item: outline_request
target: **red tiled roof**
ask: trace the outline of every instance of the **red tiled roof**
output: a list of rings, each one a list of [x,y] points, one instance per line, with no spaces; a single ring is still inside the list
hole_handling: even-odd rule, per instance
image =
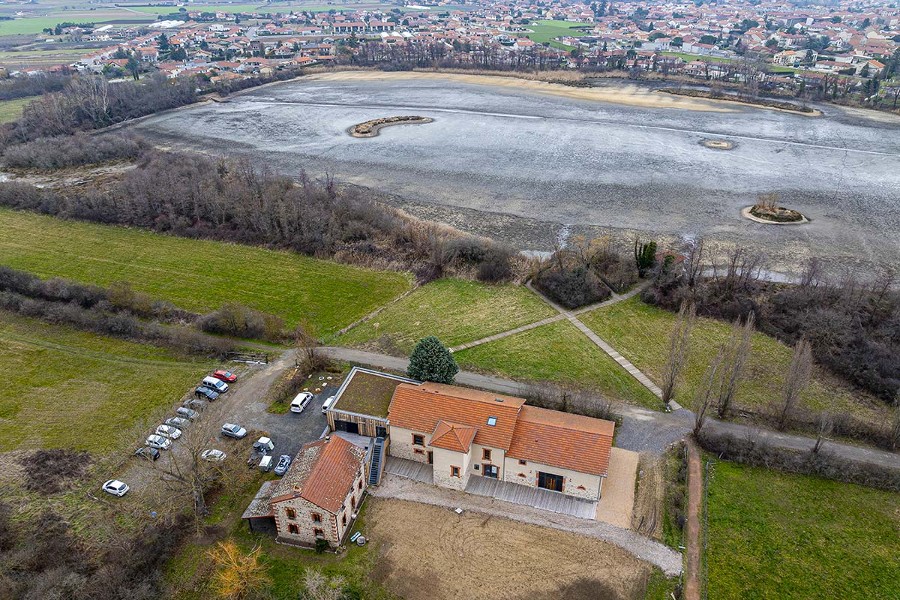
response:
[[[512,458],[528,460],[548,465],[601,476],[607,475],[614,428],[613,422],[534,407],[524,406],[520,412],[511,445],[506,454]]]
[[[274,492],[272,502],[278,502],[290,498],[300,497],[333,514],[337,513],[352,488],[357,475],[362,467],[366,451],[339,437],[332,437],[305,444]]]
[[[519,398],[494,394],[477,390],[433,383],[424,383],[420,385],[403,383],[397,386],[389,407],[389,419],[392,426],[423,432],[434,432],[440,420],[476,428],[475,443],[505,450],[509,449],[519,411],[525,401]],[[489,417],[496,417],[495,426],[488,425]]]
[[[439,421],[431,437],[430,446],[454,451],[467,453],[476,434],[476,428],[464,425],[443,421]]]

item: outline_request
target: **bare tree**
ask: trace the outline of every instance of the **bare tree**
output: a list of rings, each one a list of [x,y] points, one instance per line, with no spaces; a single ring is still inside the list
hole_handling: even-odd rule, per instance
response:
[[[717,411],[720,418],[725,418],[731,405],[751,352],[752,335],[754,331],[755,315],[751,310],[742,326],[738,318],[733,324],[730,336],[725,349],[721,378],[721,385],[718,391],[718,398]]]
[[[690,336],[696,317],[696,308],[694,304],[684,302],[681,306],[670,339],[667,360],[664,369],[662,381],[662,401],[668,409],[670,401],[674,398],[677,383],[681,372],[686,364],[689,354]]]
[[[900,446],[900,391],[898,391],[896,395],[893,403],[891,424],[890,433],[890,446],[892,450],[897,450]]]
[[[693,435],[698,438],[705,424],[707,418],[707,414],[712,405],[716,391],[722,386],[722,368],[726,358],[726,348],[721,348],[718,353],[712,364],[708,367],[702,384],[695,394],[693,409],[695,414],[695,419],[693,431]]]
[[[791,363],[785,378],[782,399],[782,403],[778,423],[778,429],[783,430],[801,395],[809,383],[812,371],[812,357],[811,346],[805,338],[801,338],[795,347]]]
[[[177,440],[173,440],[170,450],[164,451],[158,460],[142,464],[158,476],[158,485],[153,486],[161,496],[164,504],[178,508],[185,499],[190,502],[195,528],[199,532],[202,526],[202,520],[208,513],[206,496],[213,483],[222,477],[225,463],[205,460],[201,455],[205,450],[215,448],[223,421],[221,409],[215,408],[211,405],[205,409],[201,417],[183,428],[181,436]]]
[[[823,411],[818,415],[817,424],[817,435],[815,443],[812,449],[812,454],[818,454],[827,438],[831,435],[834,427],[834,421],[831,414],[827,411]]]

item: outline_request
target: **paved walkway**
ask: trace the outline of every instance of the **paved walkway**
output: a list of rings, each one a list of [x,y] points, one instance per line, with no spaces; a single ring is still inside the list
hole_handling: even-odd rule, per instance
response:
[[[634,506],[636,478],[639,459],[638,453],[613,446],[610,453],[609,472],[602,485],[601,496],[594,516],[596,520],[605,522],[626,529],[631,529],[631,523]]]
[[[492,498],[513,504],[532,507],[542,510],[568,515],[584,519],[593,519],[596,513],[596,502],[565,495],[561,493],[481,476],[470,476],[466,488],[466,493]]]
[[[682,554],[662,544],[634,532],[605,523],[542,510],[526,506],[512,504],[494,499],[442,488],[387,474],[380,485],[369,490],[373,496],[423,503],[446,508],[456,508],[530,524],[564,531],[601,540],[622,548],[637,557],[662,569],[667,576],[675,576],[682,572]]]
[[[536,290],[529,281],[525,286],[560,313],[561,317],[565,318],[639,382],[658,398],[662,398],[662,390],[642,372],[604,340],[584,324],[577,316],[595,309],[614,304],[629,299],[641,291],[646,284],[640,285],[623,295],[615,295],[610,299],[604,302],[584,307],[573,312],[564,308]],[[682,407],[676,403],[670,402],[672,408],[676,410]]]

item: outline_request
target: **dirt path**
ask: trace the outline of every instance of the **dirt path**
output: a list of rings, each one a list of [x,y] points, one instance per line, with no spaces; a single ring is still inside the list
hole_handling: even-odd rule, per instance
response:
[[[702,478],[702,464],[699,451],[695,443],[691,438],[687,440],[688,453],[688,484],[687,517],[685,532],[686,552],[686,563],[684,593],[684,600],[700,600],[701,596],[700,586],[701,554],[701,544],[700,515],[702,508],[703,485]]]

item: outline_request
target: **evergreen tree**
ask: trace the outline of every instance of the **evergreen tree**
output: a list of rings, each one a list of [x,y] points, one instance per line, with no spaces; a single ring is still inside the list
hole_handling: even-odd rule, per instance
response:
[[[409,377],[422,381],[429,381],[438,383],[451,384],[459,369],[458,365],[449,350],[434,336],[428,336],[418,342],[411,355],[407,373]]]

